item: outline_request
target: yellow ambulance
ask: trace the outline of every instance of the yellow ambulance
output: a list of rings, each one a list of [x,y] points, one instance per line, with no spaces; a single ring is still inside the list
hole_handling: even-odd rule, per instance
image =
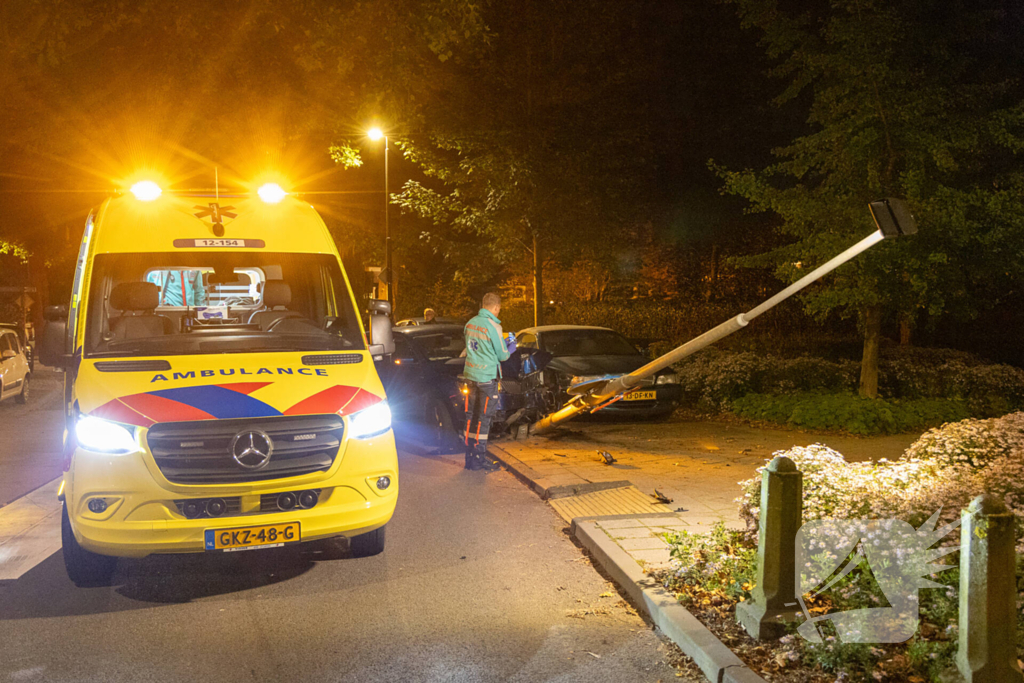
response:
[[[78,259],[70,306],[47,309],[49,322],[40,343],[43,363],[65,367],[66,432],[63,486],[63,555],[69,576],[78,586],[109,582],[118,557],[141,557],[156,553],[224,552],[275,547],[337,536],[348,536],[354,556],[382,553],[386,526],[396,508],[398,468],[390,411],[373,360],[393,351],[387,302],[371,302],[370,344],[333,240],[315,209],[272,184],[250,194],[193,196],[164,192],[152,182],[139,182],[132,190],[106,200],[88,219]]]

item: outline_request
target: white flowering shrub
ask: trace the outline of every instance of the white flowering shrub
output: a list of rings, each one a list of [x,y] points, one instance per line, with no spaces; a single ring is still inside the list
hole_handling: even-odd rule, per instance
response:
[[[803,521],[819,519],[897,518],[910,521],[922,520],[941,507],[943,522],[955,519],[974,497],[986,492],[1001,496],[1020,522],[1024,517],[1024,412],[1016,412],[1000,418],[982,420],[970,419],[944,425],[925,433],[896,461],[849,463],[838,452],[819,444],[776,452],[792,459],[803,474]],[[737,501],[750,530],[756,530],[759,511],[762,466],[755,476],[741,483],[743,494]],[[1024,552],[1023,543],[1018,546],[1018,552]]]

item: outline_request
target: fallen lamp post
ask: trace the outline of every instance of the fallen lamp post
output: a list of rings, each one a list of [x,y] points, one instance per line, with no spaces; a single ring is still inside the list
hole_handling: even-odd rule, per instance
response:
[[[568,389],[572,397],[565,406],[536,422],[529,430],[531,434],[543,433],[578,415],[596,411],[638,387],[642,380],[743,328],[751,321],[883,240],[917,233],[916,223],[906,204],[899,199],[882,199],[870,203],[869,207],[877,227],[876,231],[754,308],[727,321],[665,354],[630,373],[617,377],[604,377],[574,384]]]

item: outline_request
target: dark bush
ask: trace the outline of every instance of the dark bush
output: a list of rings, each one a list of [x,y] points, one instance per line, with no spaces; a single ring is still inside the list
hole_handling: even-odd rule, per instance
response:
[[[806,392],[827,394],[856,392],[859,375],[859,363],[851,360],[832,361],[810,356],[787,358],[749,352],[732,353],[709,348],[677,365],[685,398],[690,404],[706,410],[726,410],[731,402],[750,393],[778,395]],[[1024,370],[1006,365],[987,365],[969,354],[948,350],[919,349],[887,353],[880,362],[880,397],[888,399],[910,400],[923,399],[946,399],[963,401],[973,417],[993,417],[1024,408]]]
[[[852,360],[835,362],[808,356],[793,358],[782,358],[749,352],[731,353],[708,349],[680,363],[677,367],[684,396],[690,403],[707,410],[727,409],[730,402],[750,393],[785,394],[796,392],[837,392],[848,391],[856,384],[859,368]]]
[[[846,431],[858,435],[891,434],[921,430],[968,417],[969,411],[965,401],[953,399],[926,399],[904,400],[869,399],[849,394],[804,393],[785,395],[752,394],[732,401],[731,408],[737,415],[750,419],[761,420],[812,430]]]

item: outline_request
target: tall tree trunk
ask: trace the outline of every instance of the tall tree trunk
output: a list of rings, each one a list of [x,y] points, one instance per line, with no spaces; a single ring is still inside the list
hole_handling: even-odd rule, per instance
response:
[[[705,300],[710,301],[714,296],[716,292],[719,268],[719,257],[718,244],[712,245],[711,260],[711,270],[708,285],[705,291]]]
[[[543,324],[543,308],[544,304],[543,285],[543,276],[542,267],[543,261],[538,238],[537,233],[534,231],[532,246],[534,260],[533,267],[534,320],[534,325],[539,326]]]
[[[879,353],[882,311],[881,306],[875,305],[866,308],[864,312],[864,340],[859,389],[860,396],[870,398],[877,398],[878,393]]]
[[[899,317],[900,346],[906,347],[911,345],[912,341],[912,334],[911,317],[909,313],[902,313]]]

